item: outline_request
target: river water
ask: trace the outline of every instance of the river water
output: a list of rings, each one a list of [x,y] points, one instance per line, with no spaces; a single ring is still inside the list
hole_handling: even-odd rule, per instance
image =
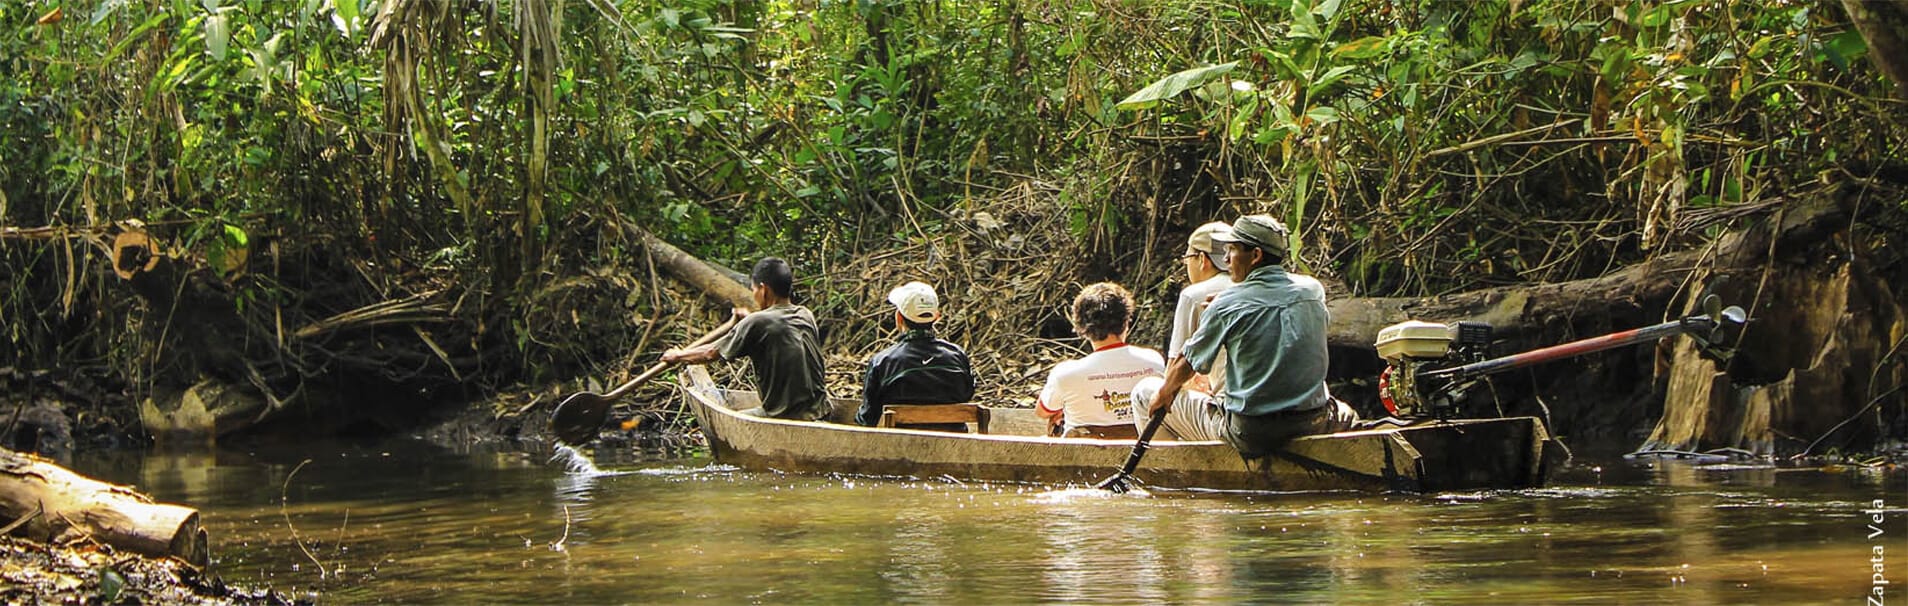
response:
[[[573,471],[551,452],[457,451],[411,440],[376,444],[304,444],[295,448],[81,456],[75,470],[200,508],[213,543],[215,572],[229,582],[276,589],[327,603],[1009,603],[1087,601],[1098,603],[1864,603],[1878,586],[1886,603],[1908,603],[1908,473],[1857,468],[1806,469],[1673,463],[1578,462],[1547,489],[1419,495],[1159,492],[1114,496],[1088,489],[747,472],[702,458],[596,461],[599,471]],[[1873,583],[1878,564],[1888,585]]]

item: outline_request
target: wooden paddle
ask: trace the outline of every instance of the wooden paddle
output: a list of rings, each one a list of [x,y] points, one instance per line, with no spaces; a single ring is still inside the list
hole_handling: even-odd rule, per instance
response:
[[[552,412],[550,423],[552,433],[563,443],[574,446],[590,441],[599,433],[613,403],[622,395],[660,374],[675,364],[667,362],[659,362],[642,373],[605,394],[582,392],[569,396]],[[684,349],[697,347],[713,341],[727,334],[736,324],[739,319],[733,319],[706,334]]]
[[[1096,488],[1110,491],[1116,494],[1123,494],[1131,489],[1132,475],[1147,449],[1151,440],[1167,415],[1166,411],[1160,411],[1151,417],[1138,438],[1134,447],[1126,461],[1118,473],[1096,484]]]

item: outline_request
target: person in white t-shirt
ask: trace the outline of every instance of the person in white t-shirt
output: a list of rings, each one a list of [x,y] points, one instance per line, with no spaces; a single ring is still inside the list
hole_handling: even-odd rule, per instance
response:
[[[1087,286],[1073,301],[1071,319],[1077,334],[1089,341],[1095,351],[1085,357],[1060,363],[1051,372],[1039,398],[1036,413],[1051,424],[1060,426],[1064,434],[1104,437],[1123,437],[1134,435],[1134,404],[1130,395],[1134,386],[1146,378],[1164,376],[1164,358],[1155,350],[1127,344],[1124,340],[1132,321],[1134,304],[1130,293],[1117,284],[1103,282]]]

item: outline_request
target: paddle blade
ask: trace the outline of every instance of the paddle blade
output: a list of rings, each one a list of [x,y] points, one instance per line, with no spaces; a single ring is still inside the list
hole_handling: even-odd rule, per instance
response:
[[[573,446],[580,445],[593,439],[600,431],[609,411],[611,403],[609,399],[598,394],[585,392],[572,395],[561,403],[551,415],[550,426],[552,433],[563,443]]]
[[[1116,494],[1124,494],[1130,490],[1131,476],[1125,473],[1120,473],[1106,479],[1095,485],[1095,488],[1109,491]]]

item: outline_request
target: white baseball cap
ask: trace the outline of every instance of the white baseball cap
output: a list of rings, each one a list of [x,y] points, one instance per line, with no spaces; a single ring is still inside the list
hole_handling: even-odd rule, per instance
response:
[[[905,319],[920,323],[931,323],[938,320],[941,316],[938,297],[932,286],[922,282],[911,281],[892,290],[887,298]]]

